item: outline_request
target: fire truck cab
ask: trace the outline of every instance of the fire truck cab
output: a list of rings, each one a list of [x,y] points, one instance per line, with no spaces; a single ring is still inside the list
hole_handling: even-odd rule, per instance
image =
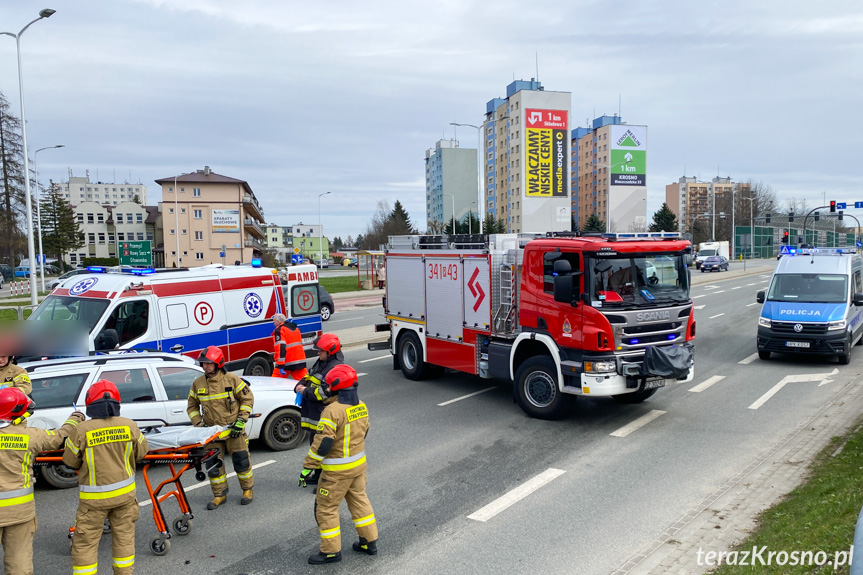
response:
[[[385,255],[387,274],[385,305],[387,323],[376,328],[392,332],[386,346],[394,356],[394,366],[412,381],[441,374],[448,368],[485,377],[512,381],[515,401],[530,416],[551,420],[564,415],[569,400],[579,395],[610,396],[623,403],[642,402],[668,383],[693,380],[694,308],[689,294],[692,245],[675,233],[584,234],[562,233],[391,237]]]

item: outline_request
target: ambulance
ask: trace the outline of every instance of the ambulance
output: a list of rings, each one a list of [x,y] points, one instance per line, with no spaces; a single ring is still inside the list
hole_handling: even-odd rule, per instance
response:
[[[317,271],[313,265],[293,266],[286,285],[282,285],[275,269],[262,268],[259,260],[254,260],[252,265],[226,266],[218,264],[186,269],[123,269],[118,271],[100,267],[88,267],[88,273],[71,277],[55,287],[28,319],[34,321],[72,320],[85,327],[88,333],[88,347],[90,351],[118,349],[171,351],[197,359],[202,349],[215,344],[221,349],[226,359],[226,370],[241,371],[246,375],[270,375],[273,369],[272,316],[276,313],[283,313],[300,328],[308,356],[314,355],[311,345],[322,332],[317,285]]]

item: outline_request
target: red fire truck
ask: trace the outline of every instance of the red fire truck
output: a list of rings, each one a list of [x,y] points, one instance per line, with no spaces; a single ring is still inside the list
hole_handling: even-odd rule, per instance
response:
[[[562,416],[574,396],[610,396],[623,403],[640,403],[668,383],[693,380],[694,308],[689,294],[692,245],[675,233],[591,234],[567,233],[390,237],[385,256],[387,275],[385,306],[387,323],[376,328],[392,332],[389,341],[369,345],[370,349],[389,349],[394,356],[394,366],[412,381],[443,374],[445,367],[485,378],[512,380],[515,400],[528,415],[550,420]]]

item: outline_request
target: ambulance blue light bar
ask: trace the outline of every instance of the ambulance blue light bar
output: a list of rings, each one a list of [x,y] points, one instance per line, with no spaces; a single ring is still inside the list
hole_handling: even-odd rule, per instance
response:
[[[681,236],[680,232],[639,232],[635,233],[605,233],[601,236],[606,239],[617,240],[630,240],[653,239],[680,239]]]
[[[262,260],[260,259],[251,259],[251,264],[253,268],[258,268],[262,267]]]
[[[95,273],[106,273],[106,270],[107,271],[105,267],[97,266],[90,266],[86,268],[88,272]]]
[[[137,275],[146,275],[155,273],[155,269],[151,268],[136,268],[138,269],[134,269],[128,270],[130,274]]]

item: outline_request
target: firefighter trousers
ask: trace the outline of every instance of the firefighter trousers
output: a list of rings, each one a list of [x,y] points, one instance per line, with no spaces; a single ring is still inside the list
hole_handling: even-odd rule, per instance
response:
[[[36,517],[32,519],[18,524],[0,527],[0,538],[4,552],[4,565],[6,575],[33,575],[34,571],[33,562],[33,544],[35,532],[38,525]]]
[[[227,493],[227,455],[230,455],[234,470],[237,474],[242,490],[248,490],[253,488],[254,482],[248,446],[248,437],[244,432],[241,436],[234,438],[229,438],[223,441],[216,442],[213,446],[219,449],[219,456],[223,461],[223,466],[211,469],[208,474],[211,488],[214,496],[219,498]]]
[[[281,375],[281,368],[278,366],[276,366],[273,371],[271,377],[280,378],[291,378],[298,381],[307,375],[307,369],[303,368],[294,370],[286,370],[286,375]]]
[[[319,528],[321,540],[320,551],[324,554],[341,552],[339,507],[342,501],[346,501],[358,536],[369,541],[377,541],[378,533],[374,512],[366,493],[366,474],[364,468],[360,474],[346,477],[343,472],[334,472],[323,471],[319,481],[315,504],[315,515]]]
[[[103,532],[105,518],[110,519],[114,575],[132,575],[134,571],[135,547],[135,524],[139,516],[139,506],[137,500],[133,499],[126,503],[110,508],[96,508],[83,501],[79,502],[72,545],[73,575],[97,575],[99,545]]]

